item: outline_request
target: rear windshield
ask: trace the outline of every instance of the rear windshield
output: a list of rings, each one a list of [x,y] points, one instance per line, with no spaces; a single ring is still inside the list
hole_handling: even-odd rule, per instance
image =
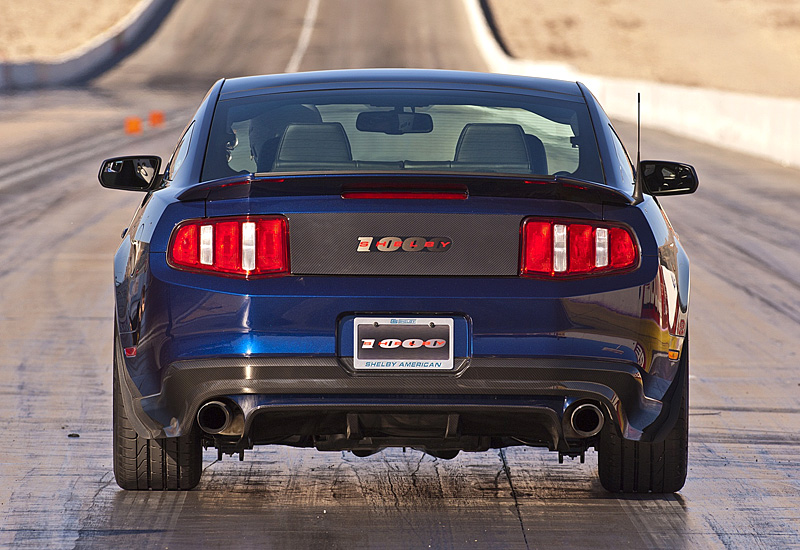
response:
[[[600,183],[604,182],[597,146],[587,107],[583,102],[518,94],[466,92],[447,90],[344,90],[270,94],[221,101],[215,110],[202,177],[204,181],[248,173],[383,172],[411,171],[482,174],[563,175]]]

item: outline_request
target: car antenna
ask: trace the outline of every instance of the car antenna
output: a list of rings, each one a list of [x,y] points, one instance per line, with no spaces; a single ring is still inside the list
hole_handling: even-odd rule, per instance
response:
[[[632,200],[632,204],[635,205],[643,202],[643,177],[641,173],[640,151],[641,147],[641,93],[637,91],[637,142],[636,165],[634,188]]]

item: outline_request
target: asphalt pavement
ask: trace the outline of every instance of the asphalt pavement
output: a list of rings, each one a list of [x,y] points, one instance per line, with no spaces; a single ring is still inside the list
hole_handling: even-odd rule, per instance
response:
[[[194,0],[179,2],[152,40],[111,72],[79,89],[44,91],[0,97],[0,416],[6,423],[0,437],[0,547],[16,548],[579,548],[800,548],[800,245],[800,172],[660,132],[644,131],[642,157],[685,161],[696,165],[702,184],[697,194],[662,201],[692,260],[690,444],[690,469],[686,487],[676,495],[622,496],[607,494],[596,479],[596,453],[588,453],[584,465],[532,447],[463,454],[452,460],[440,460],[412,450],[393,449],[368,457],[266,446],[247,453],[243,462],[207,451],[200,487],[186,493],[124,492],[113,480],[111,434],[112,257],[141,195],[101,189],[95,175],[103,157],[136,153],[169,154],[182,128],[210,85],[219,77],[283,71],[293,63],[301,70],[377,66],[485,69],[471,38],[460,0],[323,0],[311,14],[308,2]],[[123,116],[144,115],[153,108],[166,111],[167,125],[132,136],[122,133]],[[635,128],[618,125],[627,144],[635,146]]]

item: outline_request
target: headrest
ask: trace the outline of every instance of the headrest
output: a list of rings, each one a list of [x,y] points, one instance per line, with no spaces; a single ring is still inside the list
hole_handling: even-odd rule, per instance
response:
[[[533,173],[539,175],[545,175],[549,174],[548,165],[548,161],[545,147],[541,139],[536,136],[528,134],[524,135],[528,152],[531,158],[531,168]]]
[[[302,162],[307,161],[322,162],[331,162],[352,161],[352,156],[349,141],[342,125],[337,122],[332,123],[308,124],[289,124],[284,133],[279,146],[277,157],[277,161],[287,161]]]
[[[290,104],[274,108],[255,118],[251,122],[249,132],[249,142],[254,151],[258,151],[265,142],[273,138],[280,138],[289,124],[296,123],[322,123],[322,118],[316,109],[301,105]]]
[[[463,128],[456,147],[455,156],[455,162],[464,162],[494,164],[529,164],[530,162],[524,136],[524,131],[520,125],[513,124],[469,123]]]

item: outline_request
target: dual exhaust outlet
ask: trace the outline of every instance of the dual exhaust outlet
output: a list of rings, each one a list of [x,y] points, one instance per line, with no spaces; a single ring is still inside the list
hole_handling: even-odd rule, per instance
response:
[[[200,427],[203,431],[211,435],[222,434],[226,435],[232,431],[239,431],[237,426],[240,415],[236,415],[229,404],[221,401],[213,400],[202,405],[197,414],[197,420]],[[604,416],[600,408],[592,403],[582,403],[576,407],[568,414],[567,419],[572,430],[580,437],[591,437],[598,434],[604,426]]]

